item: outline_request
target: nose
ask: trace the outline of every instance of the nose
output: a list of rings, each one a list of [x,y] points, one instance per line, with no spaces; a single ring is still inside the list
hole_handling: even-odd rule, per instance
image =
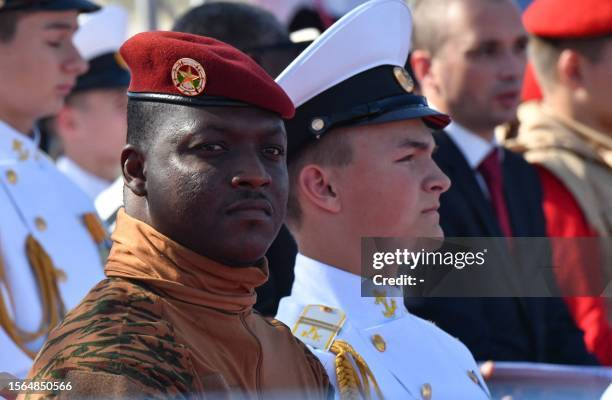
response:
[[[255,157],[250,157],[249,160],[243,161],[241,169],[232,176],[231,181],[231,185],[235,188],[247,186],[254,188],[258,188],[270,185],[271,181],[271,177],[260,161],[260,160]]]
[[[68,49],[63,65],[64,70],[68,73],[72,74],[76,76],[86,73],[89,68],[89,64],[80,54],[74,45],[71,43]]]
[[[451,187],[451,182],[447,175],[440,169],[436,163],[432,159],[432,170],[429,176],[424,183],[424,187],[425,191],[433,193],[441,194],[447,191]]]
[[[501,64],[499,68],[499,76],[501,80],[508,81],[515,81],[520,80],[526,65],[526,57],[523,52],[519,53],[509,51],[503,59]]]

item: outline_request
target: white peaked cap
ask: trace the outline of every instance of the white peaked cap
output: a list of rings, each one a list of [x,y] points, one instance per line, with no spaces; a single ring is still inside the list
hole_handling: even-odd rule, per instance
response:
[[[83,57],[88,61],[99,56],[109,53],[116,53],[127,37],[128,21],[128,15],[126,10],[122,7],[118,5],[111,5],[103,7],[100,11],[88,14],[84,14],[79,17],[80,26],[75,35],[74,40],[75,45]]]
[[[408,6],[401,0],[372,0],[357,7],[340,19],[320,36],[291,63],[275,80],[288,94],[296,108],[322,92],[354,75],[380,65],[391,65],[404,66],[410,51],[412,28],[412,17]]]

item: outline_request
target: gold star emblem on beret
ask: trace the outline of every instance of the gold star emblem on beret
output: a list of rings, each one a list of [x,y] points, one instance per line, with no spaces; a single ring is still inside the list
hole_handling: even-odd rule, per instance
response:
[[[206,74],[201,64],[190,58],[181,58],[175,62],[171,74],[174,85],[183,95],[190,96],[196,96],[203,92],[206,82]]]

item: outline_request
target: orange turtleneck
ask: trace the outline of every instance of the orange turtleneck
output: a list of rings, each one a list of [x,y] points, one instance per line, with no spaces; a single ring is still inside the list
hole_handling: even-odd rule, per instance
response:
[[[116,230],[112,236],[113,244],[106,267],[107,279],[99,283],[50,335],[48,341],[39,354],[29,375],[29,379],[71,381],[73,390],[61,392],[62,397],[103,396],[131,396],[162,397],[179,395],[254,398],[284,397],[323,398],[328,395],[329,383],[324,370],[315,357],[293,336],[288,328],[279,322],[266,320],[251,310],[256,298],[254,288],[266,281],[268,273],[267,262],[259,266],[239,268],[228,267],[201,256],[171,240],[144,223],[129,216],[122,209],[118,214]]]

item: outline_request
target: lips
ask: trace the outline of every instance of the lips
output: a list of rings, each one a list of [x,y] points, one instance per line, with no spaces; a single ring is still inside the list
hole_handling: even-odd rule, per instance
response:
[[[65,84],[61,85],[57,85],[56,88],[57,92],[61,94],[62,95],[66,96],[71,93],[71,92],[74,87],[74,85],[72,84]]]
[[[518,102],[519,98],[519,91],[507,91],[497,94],[495,97],[496,100],[506,107],[511,107],[515,106]]]
[[[227,214],[238,214],[248,216],[264,216],[268,217],[272,215],[273,209],[269,201],[262,199],[251,199],[249,200],[242,200],[232,204],[226,211]]]
[[[439,208],[439,204],[434,206],[433,206],[426,209],[422,210],[422,213],[425,214],[436,212],[438,212]]]

